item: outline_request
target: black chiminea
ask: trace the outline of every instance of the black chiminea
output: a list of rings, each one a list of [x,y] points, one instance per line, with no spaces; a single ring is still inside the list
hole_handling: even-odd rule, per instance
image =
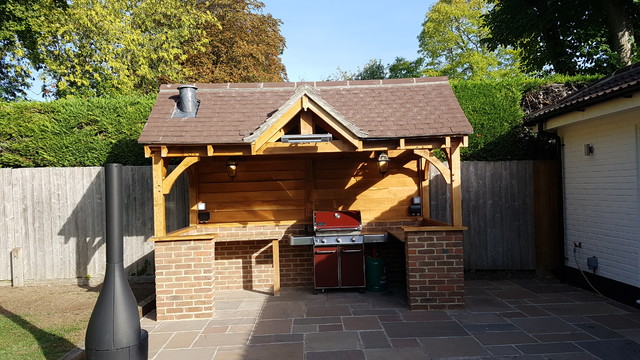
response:
[[[106,269],[104,283],[91,316],[86,333],[85,342],[86,360],[148,360],[148,333],[140,327],[136,300],[126,278],[123,263],[123,207],[122,164],[106,164],[105,169],[106,222]]]

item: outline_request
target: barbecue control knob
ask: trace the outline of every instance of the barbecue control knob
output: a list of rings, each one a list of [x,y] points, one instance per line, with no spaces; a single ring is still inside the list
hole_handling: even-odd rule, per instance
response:
[[[343,240],[342,239],[338,237],[337,239],[336,237],[336,242],[339,243]]]
[[[356,237],[354,236],[355,237],[351,237],[351,240],[350,238],[351,242],[356,242]]]
[[[326,243],[327,242],[326,238],[322,238],[320,241],[323,243]]]

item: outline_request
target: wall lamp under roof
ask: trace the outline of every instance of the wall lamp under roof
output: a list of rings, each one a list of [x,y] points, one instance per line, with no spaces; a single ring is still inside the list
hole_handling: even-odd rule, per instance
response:
[[[226,168],[228,176],[233,179],[237,174],[237,169],[238,165],[237,161],[233,160],[234,159],[229,159],[226,164]]]
[[[385,174],[388,170],[390,159],[386,153],[382,152],[379,155],[377,160],[378,164],[378,168],[381,174]]]

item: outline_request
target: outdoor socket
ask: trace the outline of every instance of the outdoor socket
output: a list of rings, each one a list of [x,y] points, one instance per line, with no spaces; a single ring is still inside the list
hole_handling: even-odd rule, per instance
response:
[[[85,354],[87,360],[148,360],[148,333],[140,327],[137,303],[126,277],[123,262],[123,207],[122,164],[106,164],[105,170],[106,222],[106,267],[104,283],[89,321],[85,339]]]
[[[594,272],[595,272],[598,266],[598,259],[596,256],[592,256],[592,257],[587,258],[587,265],[588,269]]]

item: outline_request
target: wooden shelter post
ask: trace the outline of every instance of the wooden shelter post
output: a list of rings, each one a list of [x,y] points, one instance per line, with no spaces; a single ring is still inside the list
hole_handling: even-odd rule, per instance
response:
[[[447,149],[449,154],[449,167],[451,172],[450,193],[452,217],[451,217],[453,226],[462,226],[462,200],[461,177],[461,170],[460,149],[463,144],[459,141],[455,141],[450,149]]]
[[[163,192],[163,181],[166,175],[166,168],[164,159],[160,153],[154,152],[152,155],[153,162],[152,167],[153,195],[154,211],[154,236],[159,237],[166,235],[166,219],[165,196]]]

